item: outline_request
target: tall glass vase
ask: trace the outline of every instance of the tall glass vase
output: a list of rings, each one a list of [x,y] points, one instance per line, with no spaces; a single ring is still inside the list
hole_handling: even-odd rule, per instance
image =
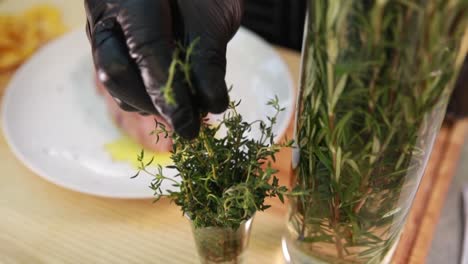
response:
[[[415,1],[367,0],[310,0],[303,51],[302,75],[298,100],[295,135],[296,147],[293,154],[294,190],[289,212],[288,229],[283,241],[284,258],[291,263],[389,263],[431,152],[434,141],[441,125],[452,88],[464,56],[461,52],[460,43],[467,25],[467,0],[419,0]]]

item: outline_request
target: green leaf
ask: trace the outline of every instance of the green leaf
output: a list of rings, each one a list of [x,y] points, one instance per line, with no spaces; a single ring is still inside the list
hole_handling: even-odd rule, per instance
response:
[[[152,159],[148,161],[145,165],[147,167],[151,165],[154,161],[155,157],[154,156],[151,158]]]
[[[139,162],[143,162],[144,156],[144,151],[143,148],[138,156],[138,160]]]
[[[340,79],[333,93],[332,98],[331,108],[334,109],[340,97],[343,92],[347,82],[348,76],[348,74],[344,74]]]
[[[382,216],[382,218],[386,218],[394,215],[400,212],[401,210],[401,208],[399,207],[396,208],[388,212]]]
[[[277,195],[279,199],[281,202],[282,203],[284,203],[284,197],[282,193],[278,193]]]
[[[314,150],[314,153],[318,158],[323,165],[331,172],[333,171],[332,165],[332,161],[328,158],[325,155],[322,151],[318,150]]]
[[[345,162],[346,163],[353,169],[356,173],[361,174],[361,173],[359,169],[359,167],[355,161],[350,159],[346,159]]]
[[[131,176],[131,179],[137,178],[139,176],[140,172],[139,170],[135,175]]]

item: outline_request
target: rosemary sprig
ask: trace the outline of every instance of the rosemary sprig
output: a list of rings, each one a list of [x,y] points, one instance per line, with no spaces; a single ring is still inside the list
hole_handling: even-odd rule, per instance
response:
[[[270,207],[264,200],[268,197],[277,197],[283,202],[283,196],[287,190],[285,186],[280,186],[278,179],[275,175],[278,171],[272,167],[271,161],[275,161],[275,156],[282,147],[288,147],[292,145],[291,141],[280,144],[274,142],[273,127],[277,121],[277,114],[284,110],[279,105],[278,97],[267,103],[276,110],[276,114],[266,122],[258,120],[253,122],[245,122],[236,109],[240,102],[236,103],[232,102],[219,124],[211,125],[204,119],[200,130],[199,137],[193,140],[187,140],[168,130],[163,124],[156,122],[156,128],[153,133],[159,137],[169,137],[173,139],[172,159],[175,164],[167,167],[177,170],[176,180],[165,176],[163,167],[158,166],[156,172],[151,172],[148,168],[153,161],[144,163],[144,151],[138,158],[140,165],[139,172],[145,172],[153,176],[150,188],[155,192],[156,200],[164,195],[165,191],[162,187],[163,182],[169,181],[180,190],[169,192],[168,198],[181,208],[184,213],[192,219],[196,228],[207,227],[225,227],[237,229],[243,221],[250,219],[258,211],[262,211]],[[251,139],[248,134],[257,125],[261,133],[260,139]],[[215,136],[222,128],[226,130],[226,136],[222,137]]]

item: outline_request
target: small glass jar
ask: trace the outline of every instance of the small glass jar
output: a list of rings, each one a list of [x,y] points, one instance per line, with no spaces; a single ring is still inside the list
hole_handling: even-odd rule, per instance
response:
[[[193,222],[189,219],[192,225],[192,230],[201,264],[240,264],[245,263],[246,253],[248,247],[253,217],[246,221],[245,221],[236,229],[225,227],[208,227],[198,228],[194,226]]]

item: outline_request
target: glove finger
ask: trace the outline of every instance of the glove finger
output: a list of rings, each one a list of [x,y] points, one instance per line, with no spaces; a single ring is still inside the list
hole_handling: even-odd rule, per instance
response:
[[[192,58],[193,83],[197,90],[197,93],[200,106],[205,112],[209,112],[217,114],[222,113],[228,107],[229,101],[228,89],[225,81],[226,69],[226,65],[225,52],[215,50],[208,44],[204,44],[207,42],[200,39],[200,48],[196,50],[196,51]]]
[[[84,4],[87,18],[87,22],[91,25],[91,29],[100,20],[105,12],[108,8],[106,1],[98,0],[84,0]]]
[[[122,106],[125,111],[140,111],[154,114],[158,114],[151,101],[147,93],[138,68],[130,56],[122,34],[119,27],[113,19],[107,19],[97,23],[93,30],[93,55],[98,77],[113,97],[118,98],[121,103],[118,105]]]
[[[222,44],[226,44],[237,31],[240,25],[244,8],[244,0],[200,0],[194,1],[178,0],[177,2],[181,13],[184,18],[184,25],[187,34],[190,34],[192,38],[196,35],[200,36],[204,34]]]
[[[162,115],[174,129],[177,134],[187,139],[192,139],[196,137],[199,131],[201,118],[197,108],[193,107],[195,105],[193,101],[194,97],[191,95],[186,83],[180,76],[175,79],[172,88],[175,99],[175,105],[167,102],[160,90],[154,89],[148,90],[148,93],[152,99],[155,105]]]
[[[179,135],[185,138],[194,138],[198,133],[200,126],[200,119],[198,111],[194,106],[191,91],[181,74],[174,75],[174,82],[172,86],[175,102],[174,104],[167,102],[164,96],[163,88],[168,80],[168,71],[170,67],[175,46],[173,35],[172,20],[172,12],[169,0],[149,1],[142,0],[137,3],[123,3],[122,10],[127,10],[119,15],[118,20],[123,30],[131,56],[138,65],[144,84],[154,106],[169,123]]]
[[[243,0],[210,0],[188,1],[179,0],[178,2],[180,11],[185,20],[184,25],[186,32],[186,41],[191,42],[198,38],[200,42],[192,59],[193,80],[198,93],[201,107],[204,111],[215,113],[223,112],[227,107],[229,103],[229,98],[225,81],[226,65],[226,47],[228,42],[236,32],[240,24],[243,8]]]

